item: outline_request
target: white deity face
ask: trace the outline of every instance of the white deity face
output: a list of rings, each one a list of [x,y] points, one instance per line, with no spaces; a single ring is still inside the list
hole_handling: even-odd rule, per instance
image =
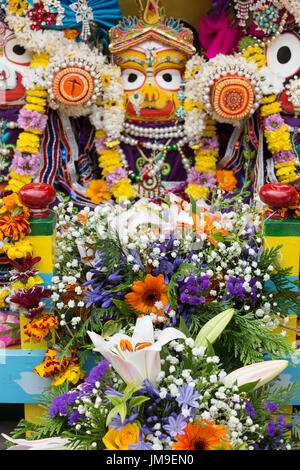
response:
[[[7,28],[6,24],[0,23],[0,106],[6,105],[10,106],[24,104],[25,89],[22,83],[22,79],[29,67],[32,57],[32,53],[25,50],[18,42],[13,32]]]

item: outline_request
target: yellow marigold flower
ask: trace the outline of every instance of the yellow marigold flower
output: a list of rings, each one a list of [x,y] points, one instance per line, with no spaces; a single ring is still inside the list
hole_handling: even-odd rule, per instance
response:
[[[277,176],[280,182],[285,183],[289,183],[293,182],[297,180],[297,175],[295,166],[294,162],[290,162],[292,163],[287,167],[283,167],[278,169],[276,173],[277,173]]]
[[[28,9],[28,4],[26,0],[9,0],[8,5],[11,12],[20,16]]]
[[[33,248],[31,243],[25,240],[23,240],[13,244],[15,245],[7,243],[3,245],[2,249],[9,259],[15,260],[16,259],[20,259],[28,257],[32,257],[33,253]]]
[[[98,139],[105,137],[106,137],[106,133],[101,129],[97,129],[99,130],[96,130],[95,134],[95,138]]]
[[[266,104],[261,107],[261,114],[263,117],[266,116],[279,113],[281,112],[281,104],[277,101],[270,104]]]
[[[38,342],[42,339],[46,338],[50,333],[50,328],[58,328],[59,324],[58,323],[58,319],[56,316],[47,313],[37,319],[34,319],[28,323],[24,327],[24,332],[29,338],[24,341],[29,341],[31,337],[34,342]]]
[[[16,145],[17,150],[21,152],[35,154],[33,153],[38,153],[40,141],[39,140],[39,136],[25,131],[25,132],[20,133]]]
[[[44,70],[47,66],[49,62],[50,56],[47,54],[43,53],[39,54],[38,53],[34,54],[30,64],[30,68],[34,68],[43,67]]]
[[[237,184],[237,180],[234,175],[233,171],[223,170],[217,170],[216,172],[216,176],[218,184],[220,189],[226,191],[232,191],[236,188]]]
[[[1,200],[2,206],[0,209],[0,215],[6,213],[12,214],[16,209],[21,209],[23,214],[27,218],[29,218],[30,214],[29,212],[29,208],[23,204],[18,194],[14,193],[7,196],[5,197]]]
[[[263,49],[257,46],[251,46],[253,47],[248,47],[243,53],[242,55],[246,58],[248,62],[253,61],[256,63],[259,69],[263,67],[266,63],[266,58]]]
[[[26,102],[32,104],[44,107],[47,105],[47,100],[43,98],[35,96],[29,95],[27,95],[26,100]]]
[[[79,364],[70,364],[67,368],[67,369],[61,372],[57,375],[56,375],[51,384],[51,385],[56,386],[62,385],[66,380],[74,384],[78,383],[78,381],[84,378],[85,374],[85,373],[81,368]]]
[[[209,152],[204,153],[206,152],[200,150],[197,154],[195,162],[195,169],[199,172],[215,172],[216,168],[216,158],[212,155],[209,154]]]
[[[122,164],[119,152],[118,150],[108,149],[110,150],[106,150],[99,152],[99,157],[98,159],[99,165],[103,170],[103,176],[106,176],[107,173],[112,171],[114,168],[118,168],[123,165]]]
[[[269,104],[274,102],[277,98],[278,97],[274,94],[270,94],[272,95],[263,96],[262,100],[261,101],[262,104]]]
[[[37,105],[28,103],[26,103],[25,108],[27,110],[36,111],[42,114],[44,114],[46,110],[46,108],[42,106]]]
[[[102,199],[106,200],[110,200],[111,198],[111,194],[107,189],[107,185],[105,181],[103,180],[92,180],[89,186],[86,190],[86,196],[90,198],[92,203],[97,204],[101,203]]]
[[[136,193],[129,179],[121,179],[110,188],[110,190],[116,200],[117,203],[128,200],[135,197]]]
[[[208,187],[204,186],[198,186],[197,184],[191,183],[189,183],[185,191],[186,193],[191,195],[193,198],[193,199],[197,200],[200,198],[204,199],[205,201],[208,197],[210,192]]]
[[[42,98],[47,98],[48,94],[47,90],[45,88],[41,87],[39,87],[35,86],[35,88],[30,90],[26,90],[28,91],[26,92],[28,96],[32,96]]]
[[[79,35],[80,33],[81,32],[74,28],[69,28],[71,29],[64,30],[64,36],[68,39],[72,40],[76,39]]]
[[[269,149],[271,153],[275,153],[280,151],[283,150],[292,150],[290,135],[288,131],[288,127],[285,123],[281,128],[275,131],[271,131],[265,130],[265,135],[268,146]]]
[[[139,427],[134,423],[129,423],[123,427],[119,430],[115,430],[111,428],[109,430],[106,434],[102,439],[104,444],[108,450],[129,450],[129,444],[137,444],[139,441]]]
[[[5,309],[9,306],[8,305],[5,301],[6,298],[11,295],[11,292],[7,289],[3,289],[0,293],[0,306],[1,308]]]

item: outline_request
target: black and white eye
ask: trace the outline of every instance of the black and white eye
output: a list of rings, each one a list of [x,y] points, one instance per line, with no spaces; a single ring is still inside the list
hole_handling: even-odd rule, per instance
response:
[[[160,88],[161,88],[172,91],[179,90],[181,86],[182,79],[182,75],[180,70],[176,69],[164,69],[166,70],[162,70],[156,74],[155,78],[156,82]]]
[[[273,72],[283,78],[291,77],[299,72],[300,66],[300,40],[295,34],[291,33],[284,33],[279,36],[269,45],[266,52],[267,64]]]
[[[13,36],[6,41],[5,50],[5,55],[8,60],[13,63],[20,65],[28,66],[32,58],[32,53],[28,51],[22,46],[18,43],[17,39]]]
[[[132,90],[139,89],[144,83],[146,78],[144,73],[138,70],[134,69],[126,69],[122,71],[122,75],[121,75],[123,86],[125,90]]]

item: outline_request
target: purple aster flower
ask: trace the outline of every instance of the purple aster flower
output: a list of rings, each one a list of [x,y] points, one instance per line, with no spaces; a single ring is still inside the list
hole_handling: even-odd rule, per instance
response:
[[[292,152],[288,150],[281,150],[281,151],[274,153],[273,156],[274,164],[285,163],[294,159],[294,156]]]
[[[270,437],[273,437],[275,435],[276,429],[275,423],[274,423],[271,419],[268,423],[267,427],[266,432]]]
[[[194,408],[198,408],[199,404],[197,400],[199,399],[201,395],[196,392],[194,392],[194,386],[195,385],[191,386],[190,385],[186,383],[179,387],[178,386],[179,395],[176,399],[176,400],[183,409],[185,409],[189,407]]]
[[[264,407],[268,409],[270,412],[274,412],[278,410],[279,409],[277,405],[273,403],[269,402],[265,402],[264,405]]]
[[[105,150],[107,150],[107,148],[105,144],[103,143],[108,139],[105,137],[101,137],[103,138],[97,139],[95,141],[95,147],[98,153],[99,152]]]
[[[152,444],[146,443],[143,439],[142,431],[141,433],[140,431],[139,438],[139,442],[136,444],[129,444],[128,447],[131,450],[153,450],[153,447],[150,445]]]
[[[171,437],[174,437],[179,434],[179,435],[183,435],[184,434],[183,429],[186,427],[187,423],[186,418],[180,413],[177,417],[171,416],[167,419],[169,424],[164,425],[163,428],[168,432]]]
[[[256,414],[253,406],[248,402],[246,402],[245,407],[247,412],[250,417],[250,418],[254,419],[256,418]]]
[[[109,427],[110,427],[115,430],[119,430],[123,428],[125,426],[130,423],[131,424],[138,418],[139,414],[137,413],[136,413],[131,416],[127,418],[125,418],[124,423],[122,420],[120,415],[115,416],[117,417],[112,418],[111,422],[109,423]]]
[[[272,131],[281,129],[284,124],[284,121],[278,112],[275,114],[264,117],[264,124],[265,128],[269,131]]]
[[[37,130],[44,131],[46,126],[48,117],[36,111],[28,110],[23,107],[20,111],[17,122],[19,127],[24,129],[28,129],[32,128]]]

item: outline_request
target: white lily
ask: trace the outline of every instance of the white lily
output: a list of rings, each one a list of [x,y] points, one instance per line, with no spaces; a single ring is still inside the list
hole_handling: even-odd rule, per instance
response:
[[[271,361],[266,361],[249,365],[238,369],[232,372],[225,377],[224,382],[225,386],[231,386],[236,382],[239,387],[246,384],[255,382],[259,381],[255,387],[255,389],[259,388],[272,380],[284,370],[288,365],[288,360],[273,360]]]
[[[70,450],[66,446],[69,440],[69,439],[62,438],[56,437],[37,440],[14,439],[4,434],[1,435],[7,440],[11,442],[15,444],[15,445],[8,448],[7,450],[56,450]]]
[[[99,352],[113,367],[126,383],[135,382],[137,386],[141,386],[147,377],[151,383],[155,385],[157,377],[161,370],[160,353],[162,346],[175,339],[186,339],[186,336],[180,331],[174,328],[167,328],[161,331],[156,342],[154,340],[153,324],[150,316],[144,316],[137,319],[135,328],[132,337],[124,334],[118,333],[106,339],[93,332],[88,333],[95,347],[94,351]]]

